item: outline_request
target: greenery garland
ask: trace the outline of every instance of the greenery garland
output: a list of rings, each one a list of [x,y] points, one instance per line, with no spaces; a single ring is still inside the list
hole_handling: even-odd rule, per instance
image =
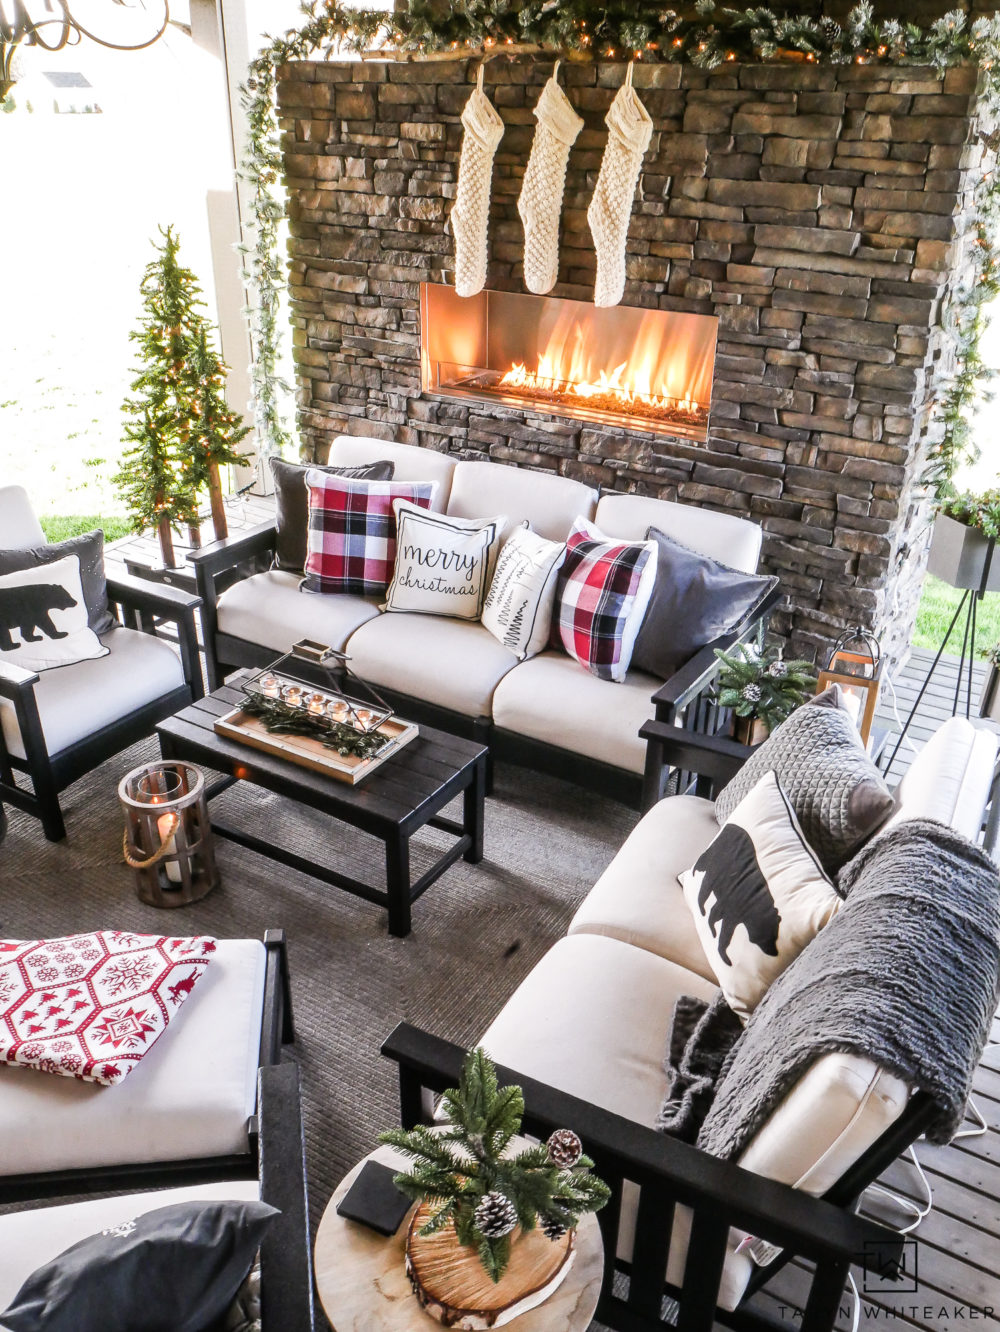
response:
[[[277,71],[290,60],[335,58],[346,53],[496,55],[510,49],[540,51],[580,59],[636,58],[652,62],[688,63],[708,70],[727,62],[755,62],[784,59],[837,64],[929,65],[941,71],[961,63],[977,63],[985,74],[983,92],[990,110],[1000,108],[1000,14],[969,21],[960,10],[949,12],[926,27],[896,19],[877,20],[868,0],[853,7],[842,25],[831,18],[776,14],[768,8],[733,9],[698,0],[688,17],[649,0],[612,0],[603,6],[586,0],[464,0],[446,7],[433,0],[412,0],[403,13],[349,9],[331,0],[305,0],[303,26],[271,39],[252,62],[241,93],[250,131],[241,173],[251,190],[252,241],[242,249],[254,359],[252,369],[254,417],[261,453],[280,453],[292,441],[281,420],[280,401],[291,389],[276,373],[280,336],[277,315],[286,272],[276,244],[283,208],[273,191],[282,170],[275,102]],[[945,317],[954,342],[956,370],[938,405],[944,433],[931,449],[922,481],[938,498],[953,493],[952,477],[960,463],[977,457],[968,415],[988,374],[978,349],[987,320],[985,306],[1000,290],[1000,261],[994,240],[1000,211],[1000,186],[992,172],[976,190],[977,236],[972,273],[952,299]]]

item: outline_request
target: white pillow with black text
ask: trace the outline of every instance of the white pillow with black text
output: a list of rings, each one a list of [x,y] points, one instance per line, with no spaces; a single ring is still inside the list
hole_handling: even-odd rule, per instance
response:
[[[489,632],[521,660],[532,657],[545,648],[549,639],[558,574],[566,553],[565,543],[549,541],[523,526],[513,531],[500,550],[482,614],[482,623]]]
[[[842,901],[803,835],[796,816],[772,770],[759,781],[733,811],[717,835],[691,868],[678,876],[701,943],[730,1007],[745,1021],[773,982],[838,911]]]
[[[477,621],[481,615],[502,533],[507,521],[505,514],[482,520],[455,518],[432,512],[401,499],[393,503],[397,527],[394,573],[387,592],[384,610],[438,615]]]

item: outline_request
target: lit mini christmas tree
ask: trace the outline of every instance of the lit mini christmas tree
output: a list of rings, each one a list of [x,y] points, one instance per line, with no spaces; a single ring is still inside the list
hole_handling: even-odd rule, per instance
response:
[[[202,314],[201,289],[192,271],[178,263],[179,242],[171,227],[167,227],[139,286],[144,305],[140,326],[128,335],[139,348],[140,363],[124,406],[124,438],[129,444],[115,478],[136,530],[157,529],[164,564],[176,568],[171,529],[174,523],[187,523],[192,530],[192,543],[197,545],[198,493],[208,488],[218,537],[227,534],[218,467],[242,460],[235,446],[248,434],[238,415],[226,406],[222,392],[226,368],[209,343],[209,327]]]

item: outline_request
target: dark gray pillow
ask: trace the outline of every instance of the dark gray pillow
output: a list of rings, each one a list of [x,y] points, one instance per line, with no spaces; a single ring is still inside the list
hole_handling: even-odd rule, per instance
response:
[[[109,610],[104,565],[104,535],[100,529],[58,542],[28,549],[0,549],[0,576],[33,568],[53,562],[70,555],[78,555],[82,586],[88,619],[88,627],[99,635],[105,633],[114,626],[115,621]]]
[[[652,526],[646,536],[657,543],[657,570],[652,595],[635,644],[631,664],[665,681],[703,646],[744,621],[778,582],[773,576],[751,575],[733,569],[708,556],[694,551]]]
[[[805,838],[829,874],[835,873],[891,813],[894,801],[877,767],[867,755],[852,717],[840,704],[840,688],[836,684],[794,711],[755,751],[717,797],[714,812],[722,825],[738,804],[767,772],[774,771],[799,821]]]
[[[309,467],[333,475],[351,479],[376,481],[393,479],[394,465],[391,461],[385,460],[362,466],[344,467],[292,463],[272,456],[270,464],[275,487],[276,511],[276,541],[273,567],[302,574],[307,551],[308,513],[308,498],[305,474]]]
[[[122,1224],[80,1241],[29,1276],[7,1310],[0,1314],[0,1327],[12,1332],[137,1332],[202,1332],[225,1313],[251,1267],[262,1236],[278,1209],[257,1201],[206,1201],[168,1205],[131,1220],[125,1215]]]

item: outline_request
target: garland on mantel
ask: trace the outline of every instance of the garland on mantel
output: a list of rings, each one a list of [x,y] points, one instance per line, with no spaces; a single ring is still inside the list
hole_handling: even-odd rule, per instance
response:
[[[982,94],[989,112],[1000,111],[1000,13],[971,22],[956,9],[926,27],[896,19],[876,20],[869,0],[853,8],[842,25],[829,18],[778,15],[766,8],[735,9],[720,7],[712,0],[698,0],[690,17],[642,0],[598,6],[586,0],[464,0],[446,7],[433,0],[415,0],[401,13],[349,9],[328,0],[308,0],[303,5],[304,25],[270,41],[252,62],[241,94],[250,132],[241,172],[251,191],[252,243],[242,247],[254,355],[252,369],[254,419],[261,453],[280,453],[292,441],[281,420],[281,399],[291,391],[277,373],[279,295],[287,280],[277,241],[284,208],[273,192],[281,174],[281,150],[275,103],[276,70],[291,60],[340,58],[346,53],[371,54],[383,59],[462,58],[542,52],[574,59],[626,59],[689,64],[710,70],[728,62],[797,61],[828,64],[929,65],[939,70],[969,62],[983,70]],[[976,190],[976,240],[970,277],[955,294],[945,316],[954,341],[956,371],[938,404],[942,436],[932,447],[922,481],[937,498],[953,491],[952,478],[960,463],[977,457],[968,417],[988,373],[978,349],[987,320],[985,306],[1000,290],[1000,262],[995,243],[1000,197],[996,173],[990,172]],[[999,145],[981,135],[992,151]]]

